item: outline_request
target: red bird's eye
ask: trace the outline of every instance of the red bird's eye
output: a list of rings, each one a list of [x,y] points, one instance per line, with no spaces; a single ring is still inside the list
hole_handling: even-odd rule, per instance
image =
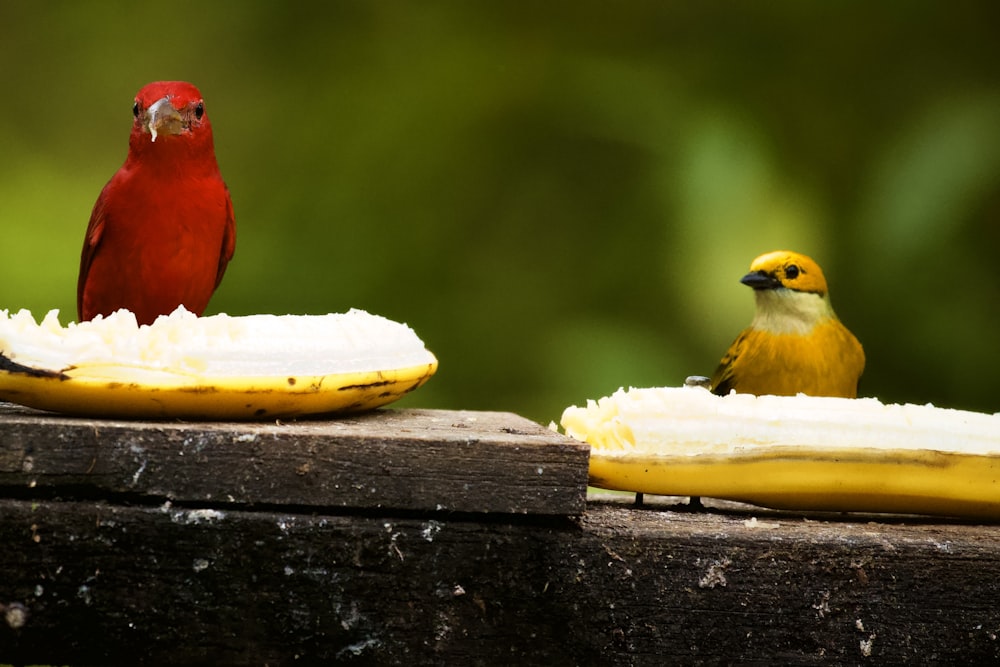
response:
[[[195,108],[195,114],[196,118],[200,120],[204,114],[204,104],[200,101]]]
[[[133,106],[132,112],[133,112],[134,117],[138,117],[140,109],[138,101],[136,101]]]

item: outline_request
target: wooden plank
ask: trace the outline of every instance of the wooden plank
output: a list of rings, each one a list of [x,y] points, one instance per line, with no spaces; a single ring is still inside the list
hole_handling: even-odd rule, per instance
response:
[[[273,423],[199,423],[119,421],[65,418],[3,403],[0,407],[0,486],[96,498],[122,494],[228,505],[283,505],[556,515],[581,514],[585,505],[589,447],[511,413],[431,410],[380,410],[343,419]]]
[[[67,664],[309,664],[353,660],[368,664],[632,664],[720,663],[801,664],[995,663],[1000,657],[1000,547],[990,527],[918,521],[816,520],[775,513],[738,511],[693,513],[593,502],[581,518],[412,516],[336,515],[111,505],[103,503],[1,500],[0,505],[0,602],[18,627],[0,621],[0,662]]]

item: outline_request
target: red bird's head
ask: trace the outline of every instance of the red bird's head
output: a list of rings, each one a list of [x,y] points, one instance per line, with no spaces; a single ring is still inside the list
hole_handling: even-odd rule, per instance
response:
[[[133,107],[134,122],[130,138],[130,150],[142,152],[151,149],[154,145],[177,145],[178,141],[190,150],[207,149],[214,152],[211,127],[200,90],[190,83],[177,81],[153,82],[143,87],[136,95]]]

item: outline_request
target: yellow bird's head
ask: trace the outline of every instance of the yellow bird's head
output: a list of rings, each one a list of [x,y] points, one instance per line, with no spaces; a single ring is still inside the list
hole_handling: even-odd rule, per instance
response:
[[[781,250],[767,253],[758,257],[751,263],[750,272],[742,278],[741,282],[757,291],[782,288],[800,292],[806,292],[826,296],[828,287],[825,278],[818,264],[810,257],[790,251]]]
[[[823,320],[835,317],[829,298],[826,280],[818,264],[808,256],[787,250],[779,250],[761,255],[751,262],[750,271],[740,281],[754,290],[757,308],[752,328],[778,334],[790,333],[805,334]]]

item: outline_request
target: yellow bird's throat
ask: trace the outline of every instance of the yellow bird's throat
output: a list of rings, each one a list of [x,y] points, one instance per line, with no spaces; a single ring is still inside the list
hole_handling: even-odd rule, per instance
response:
[[[807,335],[818,325],[829,319],[837,319],[828,296],[813,293],[796,291],[779,288],[754,291],[757,306],[755,316],[750,326],[751,329],[776,334],[788,334]]]

